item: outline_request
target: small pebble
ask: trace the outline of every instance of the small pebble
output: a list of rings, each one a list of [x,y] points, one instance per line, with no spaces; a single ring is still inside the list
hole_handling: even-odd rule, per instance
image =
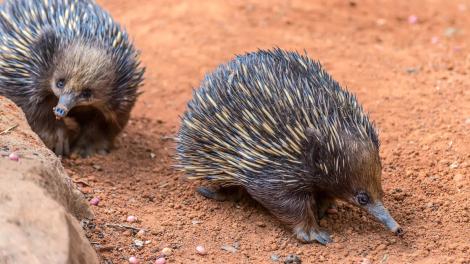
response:
[[[156,259],[155,264],[165,264],[166,263],[166,259],[163,257],[159,257],[161,258]]]
[[[449,166],[451,169],[455,169],[459,167],[459,163],[456,161],[455,161]]]
[[[328,214],[337,214],[338,212],[337,208],[335,207],[331,207],[333,208],[328,208],[327,211]]]
[[[135,216],[131,215],[130,214],[127,218],[127,222],[131,223],[136,221],[137,219]]]
[[[365,258],[363,258],[360,263],[361,264],[372,264],[372,263],[369,259]]]
[[[266,224],[265,223],[261,221],[257,221],[256,224],[257,226],[262,227],[266,227]]]
[[[433,36],[431,39],[431,43],[433,44],[437,44],[439,42],[439,38],[437,36]]]
[[[238,250],[234,247],[229,245],[223,245],[221,248],[226,251],[232,253],[236,253],[237,251]]]
[[[444,34],[446,37],[450,37],[454,36],[457,32],[458,30],[456,28],[452,27],[448,27],[444,32]]]
[[[129,263],[134,264],[135,264],[139,263],[138,259],[136,257],[132,256],[129,258]]]
[[[467,6],[464,4],[459,4],[458,6],[458,10],[462,12],[466,11],[467,10]]]
[[[134,246],[137,248],[142,248],[144,245],[144,241],[136,239],[136,240],[133,241]]]
[[[207,252],[203,246],[200,245],[196,247],[196,250],[199,255],[206,255],[207,253]]]
[[[410,15],[408,18],[408,23],[411,24],[416,24],[418,21],[418,17],[415,15]]]
[[[90,200],[90,204],[96,206],[99,204],[100,200],[98,197],[95,197]]]
[[[150,153],[150,158],[154,159],[156,156],[156,154],[152,153]]]
[[[9,159],[13,161],[19,161],[19,155],[17,153],[13,152],[9,154]]]
[[[385,250],[387,247],[385,244],[381,244],[377,246],[376,250],[381,251]]]
[[[192,220],[192,224],[195,225],[203,223],[203,221],[199,220]]]
[[[279,261],[280,257],[277,255],[276,254],[272,254],[271,256],[271,260],[275,262]]]
[[[376,20],[376,24],[379,26],[382,26],[386,24],[386,20],[382,18]]]
[[[162,252],[162,254],[166,256],[170,256],[172,253],[172,249],[170,248],[167,247],[163,248],[161,252]]]
[[[405,69],[406,73],[411,74],[413,74],[418,73],[419,69],[418,68],[410,67]]]
[[[136,236],[140,238],[146,237],[145,236],[146,233],[144,229],[140,229],[137,233]]]
[[[302,262],[299,256],[292,254],[291,254],[287,256],[284,262],[284,264],[301,264]]]

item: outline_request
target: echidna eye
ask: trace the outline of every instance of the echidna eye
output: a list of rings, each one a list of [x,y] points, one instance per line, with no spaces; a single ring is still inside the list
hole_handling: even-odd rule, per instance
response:
[[[63,89],[65,86],[65,80],[63,79],[59,79],[56,83],[56,87],[60,89]]]
[[[80,97],[87,99],[91,97],[92,93],[90,89],[85,89],[81,92]]]
[[[361,192],[357,194],[356,197],[357,200],[360,205],[364,205],[368,204],[370,200],[368,195],[366,194],[367,193]]]

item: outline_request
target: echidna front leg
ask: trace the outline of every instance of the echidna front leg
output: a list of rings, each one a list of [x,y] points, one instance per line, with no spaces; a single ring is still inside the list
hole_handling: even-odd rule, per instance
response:
[[[337,213],[336,204],[335,199],[329,196],[317,196],[315,199],[317,205],[318,211],[318,219],[321,219],[326,216],[327,212],[329,214],[333,214]]]
[[[51,121],[49,125],[43,126],[37,129],[37,133],[43,141],[45,145],[49,148],[54,151],[57,156],[65,156],[69,155],[70,151],[70,144],[78,132],[77,131],[78,127],[74,121],[70,119],[64,119],[62,120],[57,120]]]
[[[317,220],[317,207],[313,195],[302,193],[289,193],[284,191],[264,190],[252,190],[246,189],[251,196],[260,203],[283,222],[292,227],[294,233],[299,240],[306,243],[310,243],[316,241],[324,245],[332,241],[328,233],[320,229]]]
[[[81,132],[77,140],[73,146],[72,152],[77,154],[83,157],[88,157],[97,154],[103,155],[109,153],[113,140],[115,136],[110,134],[106,134],[107,130],[102,127],[98,122],[91,122],[87,124],[81,126]]]

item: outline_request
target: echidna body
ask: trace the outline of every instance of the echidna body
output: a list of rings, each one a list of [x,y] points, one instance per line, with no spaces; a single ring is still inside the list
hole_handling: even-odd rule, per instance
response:
[[[32,128],[50,148],[60,155],[67,155],[71,150],[83,156],[107,152],[112,145],[114,139],[126,124],[137,96],[137,90],[142,81],[144,69],[139,66],[138,53],[129,40],[127,33],[110,16],[92,0],[6,0],[0,6],[0,94],[9,98],[22,108]]]
[[[345,90],[322,69],[319,63],[297,53],[277,49],[270,51],[260,51],[240,56],[206,76],[199,89],[195,90],[182,119],[182,124],[177,139],[177,152],[180,168],[188,174],[189,178],[206,180],[223,187],[217,191],[200,187],[199,192],[205,196],[218,199],[223,196],[224,187],[240,186],[282,221],[291,226],[298,239],[307,242],[316,240],[324,244],[330,242],[329,234],[320,230],[317,222],[337,198],[347,201],[363,208],[375,216],[394,232],[401,233],[401,229],[382,204],[381,171],[378,136],[373,125],[354,96]]]

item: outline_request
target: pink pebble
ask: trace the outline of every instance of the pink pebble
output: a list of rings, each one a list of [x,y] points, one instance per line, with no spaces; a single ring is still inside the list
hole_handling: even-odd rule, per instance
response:
[[[408,23],[411,24],[416,24],[418,21],[418,17],[415,15],[410,15],[408,18]]]
[[[156,259],[155,264],[165,264],[166,263],[166,259],[163,257],[159,257],[161,258]]]
[[[437,44],[439,40],[440,39],[436,36],[433,36],[431,39],[431,43],[433,44]]]
[[[199,255],[206,255],[207,253],[204,247],[200,245],[196,247],[196,250]]]
[[[134,264],[135,264],[139,263],[138,259],[136,257],[132,256],[129,258],[129,263]]]
[[[9,154],[9,159],[13,161],[19,161],[19,155],[17,153],[13,152]]]
[[[130,214],[127,218],[127,222],[130,222],[131,223],[136,221],[137,219],[135,216],[131,215]]]
[[[95,197],[90,200],[90,204],[93,205],[97,206],[99,204],[100,200],[98,197]]]
[[[338,212],[339,211],[335,208],[328,208],[327,211],[328,214],[337,214]]]

